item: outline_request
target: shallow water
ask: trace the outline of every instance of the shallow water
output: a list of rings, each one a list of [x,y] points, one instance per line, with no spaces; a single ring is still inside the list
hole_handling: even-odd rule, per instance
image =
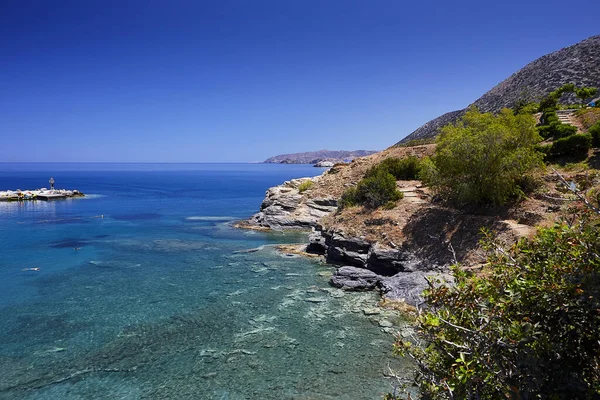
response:
[[[401,360],[390,358],[392,337],[377,325],[384,319],[397,322],[392,313],[366,317],[361,310],[374,306],[378,298],[372,293],[350,294],[327,286],[329,267],[306,259],[278,254],[272,244],[304,241],[305,235],[238,231],[229,225],[232,219],[247,217],[257,210],[267,188],[291,178],[319,174],[321,170],[307,166],[253,165],[47,164],[0,164],[0,190],[42,188],[52,174],[59,186],[93,194],[85,198],[50,202],[0,203],[0,302],[2,321],[0,328],[0,399],[285,399],[377,399],[392,387],[384,374],[389,366],[402,369]],[[261,247],[259,251],[248,253],[239,251]]]

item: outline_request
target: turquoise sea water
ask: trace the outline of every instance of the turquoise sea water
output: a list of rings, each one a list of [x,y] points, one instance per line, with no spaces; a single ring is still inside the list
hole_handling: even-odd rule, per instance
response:
[[[231,220],[247,218],[258,209],[267,188],[292,178],[316,175],[323,171],[309,166],[245,164],[0,164],[0,190],[44,188],[52,175],[58,188],[77,189],[87,194],[86,198],[47,202],[0,203],[0,399],[376,399],[392,388],[385,375],[389,365],[400,369],[399,360],[390,358],[392,337],[378,326],[384,318],[395,322],[392,315],[364,316],[362,309],[375,306],[378,297],[370,293],[349,294],[327,286],[329,267],[310,260],[277,253],[271,244],[304,242],[304,234],[263,233],[239,230],[230,226]],[[243,252],[263,246],[258,252]]]

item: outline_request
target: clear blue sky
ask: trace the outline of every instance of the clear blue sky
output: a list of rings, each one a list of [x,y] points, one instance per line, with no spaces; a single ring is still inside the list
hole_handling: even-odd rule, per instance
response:
[[[326,149],[385,149],[427,121],[447,111],[463,108],[506,77],[537,57],[600,33],[598,1],[505,1],[501,2],[334,0],[215,1],[7,0],[0,1],[0,161],[257,162],[275,154]]]

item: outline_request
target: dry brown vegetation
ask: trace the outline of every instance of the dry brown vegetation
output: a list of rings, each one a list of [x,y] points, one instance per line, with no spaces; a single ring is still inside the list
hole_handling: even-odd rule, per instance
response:
[[[508,244],[514,243],[520,237],[534,235],[537,226],[549,226],[559,219],[568,216],[573,201],[552,169],[548,168],[538,173],[539,188],[521,201],[509,206],[480,208],[467,210],[454,208],[437,201],[428,188],[421,185],[421,181],[397,181],[398,189],[405,193],[405,198],[399,201],[397,207],[390,210],[370,209],[360,206],[350,207],[324,218],[321,222],[324,228],[343,232],[350,236],[361,237],[371,242],[377,242],[386,247],[405,247],[414,251],[422,258],[437,263],[452,262],[454,256],[448,247],[451,243],[458,260],[466,266],[477,267],[483,264],[486,257],[479,247],[482,227],[495,231],[499,241]],[[350,164],[336,166],[322,176],[305,195],[312,197],[340,197],[344,190],[358,182],[369,168],[389,157],[403,157],[414,155],[420,158],[433,154],[436,144],[419,146],[401,148],[395,147],[373,155],[357,159]],[[597,164],[600,159],[600,150],[585,163],[556,167],[567,180],[576,182],[581,189],[600,188],[600,175]]]
[[[589,129],[591,126],[600,121],[600,108],[588,108],[580,110],[576,113],[577,119],[581,125],[585,130]]]

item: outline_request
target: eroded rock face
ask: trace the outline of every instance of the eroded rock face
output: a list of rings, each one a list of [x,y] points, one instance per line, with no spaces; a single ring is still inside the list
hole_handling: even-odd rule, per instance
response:
[[[327,241],[328,244],[326,257],[328,262],[336,264],[342,264],[360,267],[365,267],[368,259],[368,254],[371,244],[368,242],[360,238],[350,237],[346,237],[342,234],[338,233],[333,233]]]
[[[276,230],[293,229],[309,229],[317,226],[319,220],[330,213],[337,210],[337,201],[332,198],[319,198],[309,199],[302,195],[299,190],[300,185],[307,181],[314,181],[320,177],[314,178],[303,178],[290,180],[281,185],[273,187],[267,190],[266,195],[259,212],[250,218],[248,225],[267,228]]]
[[[416,270],[420,263],[413,254],[405,250],[399,249],[393,249],[385,248],[376,244],[371,246],[367,263],[369,269],[381,275],[390,276],[397,274],[399,272],[408,272]]]
[[[382,278],[378,275],[371,271],[366,269],[349,266],[343,266],[336,270],[333,276],[331,277],[330,282],[333,286],[347,290],[371,290],[377,287]]]
[[[309,236],[308,241],[309,242],[306,248],[306,252],[311,253],[323,255],[327,252],[328,246],[326,239],[321,233],[322,232],[317,230],[312,232]]]

